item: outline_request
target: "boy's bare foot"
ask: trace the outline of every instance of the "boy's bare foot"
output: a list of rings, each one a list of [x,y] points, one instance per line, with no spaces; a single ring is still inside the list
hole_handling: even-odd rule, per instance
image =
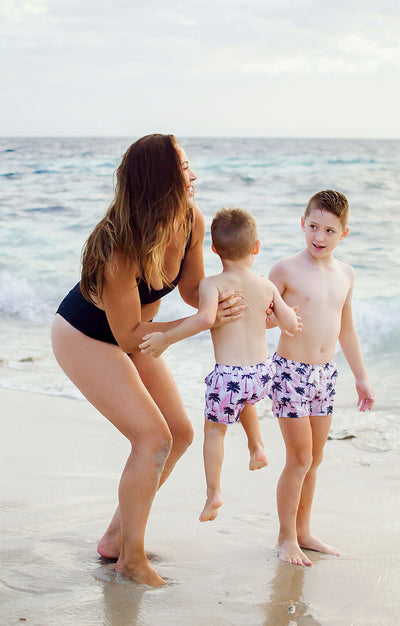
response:
[[[311,566],[312,562],[308,558],[302,551],[297,543],[290,540],[285,540],[277,544],[276,549],[278,553],[279,558],[285,562],[292,564],[298,565],[302,565]]]
[[[256,448],[250,451],[250,456],[249,469],[252,471],[259,469],[268,465],[268,460],[263,447],[261,445]]]
[[[207,498],[205,505],[199,519],[202,522],[209,521],[213,521],[217,517],[218,513],[218,508],[222,506],[223,502],[220,494],[215,494]]]
[[[120,554],[120,550],[119,537],[113,536],[106,532],[99,542],[97,548],[97,553],[104,558],[114,560],[118,560]]]
[[[141,584],[145,584],[149,586],[156,587],[166,584],[164,580],[152,569],[147,561],[145,561],[130,567],[118,562],[114,570],[135,582]]]
[[[336,556],[340,556],[340,551],[337,549],[329,545],[324,543],[320,540],[311,534],[307,534],[309,535],[298,536],[298,541],[301,548],[315,551],[326,554],[330,554]]]

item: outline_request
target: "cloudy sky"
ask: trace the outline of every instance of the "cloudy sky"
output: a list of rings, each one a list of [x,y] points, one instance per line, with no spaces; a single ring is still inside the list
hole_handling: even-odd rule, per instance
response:
[[[150,132],[172,132],[179,136],[279,136],[400,138],[400,2],[396,0],[226,0],[107,0],[0,0],[0,136],[66,135],[77,136],[137,136]]]

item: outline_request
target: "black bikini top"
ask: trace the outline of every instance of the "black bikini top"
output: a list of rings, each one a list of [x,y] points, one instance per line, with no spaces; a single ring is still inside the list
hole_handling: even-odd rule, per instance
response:
[[[172,291],[178,284],[180,280],[182,272],[184,260],[188,249],[191,243],[192,231],[189,235],[188,241],[185,248],[184,255],[181,262],[178,274],[175,279],[171,282],[171,286],[165,286],[162,288],[157,290],[149,287],[145,281],[141,279],[138,282],[138,287],[141,303],[142,305],[149,304],[155,302],[163,297]]]

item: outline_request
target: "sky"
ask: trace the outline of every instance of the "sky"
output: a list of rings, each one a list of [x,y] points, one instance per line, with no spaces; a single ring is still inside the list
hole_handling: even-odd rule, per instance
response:
[[[108,136],[135,137],[154,132],[172,133],[178,136],[338,137],[400,138],[400,2],[395,0],[186,0],[182,3],[169,0],[0,0],[0,136]]]

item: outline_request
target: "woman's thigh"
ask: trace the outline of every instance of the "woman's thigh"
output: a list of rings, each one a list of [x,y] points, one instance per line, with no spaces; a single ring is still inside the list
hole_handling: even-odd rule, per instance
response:
[[[173,435],[188,433],[192,430],[190,421],[187,415],[183,401],[173,377],[166,363],[162,357],[158,358],[154,358],[144,354],[139,353],[130,356],[145,386],[164,417]]]
[[[165,438],[169,438],[169,430],[161,413],[148,392],[130,358],[117,346],[90,338],[74,328],[57,314],[53,324],[52,335],[53,350],[59,364],[66,374],[87,399],[92,404],[131,441],[144,437],[155,438],[159,435]]]

